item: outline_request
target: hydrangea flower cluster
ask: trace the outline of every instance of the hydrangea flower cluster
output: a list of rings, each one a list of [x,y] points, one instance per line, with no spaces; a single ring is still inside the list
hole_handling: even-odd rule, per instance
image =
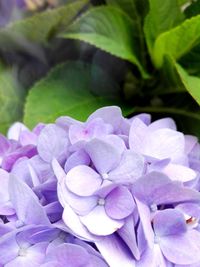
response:
[[[19,266],[42,267],[145,267],[200,267],[200,175],[200,145],[197,138],[177,131],[175,123],[171,118],[165,118],[152,122],[149,114],[139,114],[130,119],[123,118],[120,108],[113,106],[102,108],[94,112],[84,123],[68,117],[59,117],[54,124],[38,124],[31,132],[24,124],[16,123],[9,129],[7,138],[0,134],[0,266],[11,267]]]

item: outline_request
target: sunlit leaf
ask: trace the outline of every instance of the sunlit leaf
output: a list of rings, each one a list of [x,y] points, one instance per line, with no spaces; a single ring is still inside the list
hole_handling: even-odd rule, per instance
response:
[[[157,68],[161,67],[163,63],[163,59],[165,55],[170,55],[174,59],[178,59],[187,53],[194,47],[198,44],[200,43],[200,15],[197,16],[192,18],[184,21],[183,23],[176,27],[164,33],[160,34],[156,40],[153,50],[153,57],[154,63]]]

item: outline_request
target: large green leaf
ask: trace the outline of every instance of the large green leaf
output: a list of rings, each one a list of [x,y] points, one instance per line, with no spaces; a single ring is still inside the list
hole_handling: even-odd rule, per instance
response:
[[[20,120],[22,116],[23,108],[24,92],[22,88],[20,87],[15,78],[15,74],[11,69],[3,67],[3,65],[0,65],[0,132],[6,133],[6,131],[10,125],[11,124],[16,120]]]
[[[93,8],[78,19],[68,28],[66,32],[62,34],[63,38],[77,39],[88,43],[97,47],[109,53],[122,59],[127,60],[136,65],[139,69],[144,77],[148,76],[140,62],[140,48],[137,42],[137,37],[134,31],[134,23],[126,13],[119,9],[109,6],[100,6],[102,7]]]
[[[164,32],[172,28],[178,24],[183,20],[183,16],[182,14],[179,6],[177,0],[167,0],[163,1],[157,0],[149,0],[150,6],[150,10],[145,20],[144,29],[145,34],[147,43],[150,53],[152,53],[152,50],[154,42],[159,35]]]
[[[160,67],[162,66],[163,62],[164,55],[169,55],[173,57],[174,59],[178,59],[188,52],[194,47],[198,44],[200,43],[200,15],[197,16],[192,18],[184,21],[184,22],[175,28],[172,29],[158,36],[155,43],[153,50],[153,58],[155,66],[159,68]]]
[[[188,74],[180,65],[176,63],[175,65],[181,80],[188,92],[189,92],[199,105],[200,105],[200,78],[193,76],[188,75]]]
[[[96,109],[105,105],[115,104],[119,104],[121,103],[118,98],[114,97],[112,92],[112,96],[101,96],[94,93],[100,92],[106,88],[109,90],[110,82],[106,75],[100,71],[98,67],[93,66],[79,62],[69,62],[65,64],[58,66],[50,72],[48,76],[40,81],[31,89],[26,101],[24,121],[29,127],[32,127],[39,122],[53,122],[58,116],[65,115],[71,116],[77,119],[84,120],[86,119],[88,115]],[[95,79],[97,88],[93,88],[93,79]],[[106,83],[106,79],[108,79],[108,83]]]
[[[88,1],[86,0],[80,0],[73,3],[67,4],[58,8],[38,13],[30,17],[20,20],[14,22],[5,27],[0,29],[0,48],[6,49],[10,49],[33,50],[32,43],[39,43],[43,44],[47,43],[48,39],[54,36],[61,27],[66,27],[80,11]]]

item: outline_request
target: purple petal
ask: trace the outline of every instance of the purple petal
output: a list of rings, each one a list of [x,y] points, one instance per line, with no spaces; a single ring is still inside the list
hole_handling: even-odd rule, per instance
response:
[[[149,208],[144,204],[138,200],[136,198],[136,202],[138,210],[138,211],[143,228],[144,233],[144,237],[146,240],[148,244],[149,248],[151,248],[153,247],[154,239],[154,234],[151,223],[151,214]]]
[[[148,129],[151,131],[155,131],[159,129],[166,128],[171,129],[176,131],[177,129],[176,125],[173,119],[169,118],[162,118],[164,119],[160,119],[153,122],[149,125]]]
[[[91,241],[95,240],[96,239],[95,236],[91,236],[93,235],[89,233],[87,229],[81,222],[78,215],[76,214],[70,206],[66,204],[64,209],[63,216],[63,220],[67,227],[77,236],[86,240]]]
[[[132,150],[138,153],[143,153],[144,147],[144,140],[145,140],[148,128],[145,123],[144,123],[138,118],[136,118],[132,121],[129,136],[129,145]]]
[[[18,218],[22,223],[29,224],[49,224],[49,221],[45,213],[43,208],[40,204],[37,197],[36,196],[30,188],[23,182],[19,179],[12,175],[10,175],[9,188],[9,190],[11,202],[16,211]]]
[[[123,226],[123,227],[118,230],[118,233],[120,236],[124,241],[127,245],[136,259],[139,260],[140,258],[140,253],[138,248],[137,241],[135,233],[135,224],[133,218],[133,216],[129,216],[126,220],[124,225]]]
[[[165,259],[162,253],[158,244],[157,245],[156,243],[152,249],[147,249],[143,254],[141,260],[137,262],[136,266],[139,267],[172,267],[171,263],[169,266]]]
[[[84,224],[91,233],[96,235],[103,236],[109,235],[113,233],[123,226],[124,222],[123,220],[116,220],[112,219],[106,214],[105,209],[104,207],[99,205],[100,206],[95,207],[88,215],[80,217],[81,222]]]
[[[180,165],[170,163],[172,164],[168,164],[162,171],[164,173],[172,180],[174,180],[182,182],[187,182],[195,179],[197,176],[196,172],[190,168]]]
[[[103,237],[98,241],[95,242],[96,245],[101,254],[107,262],[108,263],[110,267],[134,267],[135,265],[135,261],[125,244],[115,235],[114,234],[106,237]]]
[[[180,211],[173,209],[165,209],[167,210],[160,211],[156,213],[153,219],[153,222],[154,230],[157,236],[162,237],[162,236],[175,235],[181,234],[186,232],[187,231],[187,227],[185,219],[183,215]]]
[[[66,173],[71,169],[74,167],[75,167],[79,165],[89,165],[90,161],[90,159],[88,155],[85,151],[81,149],[82,150],[79,150],[71,155],[67,160],[65,164],[65,167],[64,168]]]
[[[20,136],[21,132],[25,130],[25,131],[29,131],[29,130],[23,123],[17,122],[15,123],[9,128],[7,136],[8,136],[8,139],[10,139],[18,141]]]
[[[65,182],[69,190],[74,193],[80,196],[89,196],[93,195],[94,192],[100,188],[102,181],[102,180],[98,173],[96,173],[93,169],[89,167],[84,165],[80,165],[80,166],[75,167],[69,171],[65,179]]]
[[[107,106],[109,107],[104,107],[97,110],[89,116],[88,120],[86,121],[90,121],[97,118],[102,118],[104,122],[112,125],[115,131],[116,130],[117,130],[120,125],[120,124],[123,119],[122,113],[120,108],[116,106]]]
[[[155,204],[159,205],[162,204],[166,204],[186,202],[199,202],[200,200],[200,193],[192,189],[185,187],[180,184],[176,182],[172,182],[168,177],[161,173],[157,172],[153,172],[146,175],[139,179],[134,183],[132,187],[132,191],[133,195],[139,199],[139,200],[148,204],[149,205]]]
[[[171,160],[176,160],[180,158],[184,154],[184,150],[185,146],[184,137],[182,133],[173,130],[167,129],[159,129],[159,130],[151,132],[149,132],[148,136],[145,141],[144,139],[145,147],[143,151],[143,154],[159,159],[171,158]]]
[[[108,140],[108,137],[103,140],[99,139],[94,139],[87,143],[85,147],[86,152],[88,153],[91,159],[97,170],[100,174],[105,174],[112,170],[113,169],[119,164],[122,154],[123,151],[125,147],[124,143],[119,137],[112,135],[111,135]]]
[[[28,130],[27,132],[27,130],[23,130],[23,132],[22,130],[19,137],[19,141],[22,146],[28,145],[30,144],[34,145],[37,145],[37,135]]]
[[[88,264],[89,266],[90,258],[90,257],[86,250],[80,246],[79,246],[72,244],[61,244],[52,252],[48,255],[47,256],[48,260],[52,261],[56,261],[60,263],[62,267],[63,266],[67,266],[80,267],[85,266]]]
[[[4,155],[8,150],[10,148],[10,144],[6,137],[4,137],[1,133],[0,136],[0,155]]]
[[[105,210],[108,216],[113,219],[123,219],[127,217],[133,212],[135,205],[132,195],[126,187],[120,186],[111,191],[106,198],[105,206]]]
[[[49,244],[45,242],[41,242],[43,243],[36,244],[32,246],[29,248],[23,248],[19,250],[19,256],[14,259],[7,264],[6,263],[6,267],[15,267],[17,266],[24,267],[28,266],[33,267],[38,267],[43,263],[45,256],[45,252],[48,245]],[[20,254],[21,252],[22,256]]]
[[[54,158],[61,160],[66,157],[66,156],[68,152],[68,138],[66,132],[61,128],[53,124],[48,124],[41,132],[41,133],[38,138],[38,145],[37,149],[40,156],[43,160],[50,163],[53,159]]]
[[[198,142],[198,138],[194,136],[190,135],[186,135],[184,136],[185,140],[185,153],[188,155],[192,150]]]
[[[5,266],[7,262],[11,261],[13,259],[18,256],[19,248],[18,243],[16,241],[14,232],[11,232],[5,235],[0,238],[0,252],[1,250],[0,257],[0,264],[2,264],[2,266]]]
[[[198,231],[194,230],[190,230],[184,234],[178,235],[173,235],[167,236],[160,238],[159,244],[164,255],[170,262],[177,264],[182,264],[184,265],[189,264],[193,264],[199,261],[200,261],[200,234]]]
[[[109,173],[109,179],[115,182],[120,182],[123,184],[128,183],[132,183],[138,178],[142,176],[144,172],[144,160],[142,156],[130,150],[126,150],[123,155],[121,160],[119,164],[114,170]]]

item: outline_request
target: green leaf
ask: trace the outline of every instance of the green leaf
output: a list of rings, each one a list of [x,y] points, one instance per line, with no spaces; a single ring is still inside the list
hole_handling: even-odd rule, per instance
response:
[[[172,29],[158,36],[155,43],[153,50],[153,58],[155,66],[159,68],[162,66],[163,62],[164,55],[168,55],[172,56],[173,59],[178,59],[180,58],[187,53],[194,47],[200,43],[200,15],[197,16],[192,18],[184,21],[184,22],[175,28]]]
[[[89,11],[82,16],[73,23],[61,37],[66,38],[75,39],[86,42],[94,46],[122,59],[127,60],[136,65],[139,69],[143,76],[143,77],[147,77],[147,74],[144,69],[140,62],[140,48],[137,42],[137,37],[134,31],[134,23],[126,13],[119,9],[109,6],[99,6],[101,7],[94,8]]]
[[[109,5],[120,8],[121,9],[131,17],[131,19],[136,20],[140,20],[139,15],[137,11],[136,1],[134,0],[122,0],[124,1],[118,0],[106,0],[106,3]]]
[[[199,76],[200,74],[200,45],[198,45],[195,47],[180,59],[179,62],[183,67],[183,68],[187,70],[188,73],[192,75]]]
[[[4,133],[5,134],[8,128],[14,121],[21,120],[23,111],[24,90],[20,87],[15,78],[15,74],[11,69],[7,68],[0,64],[0,132]]]
[[[33,49],[33,43],[46,44],[50,38],[54,36],[61,27],[66,27],[74,18],[80,11],[88,1],[86,0],[80,0],[54,9],[45,11],[24,19],[16,21],[3,28],[0,29],[0,48],[7,50],[9,49],[22,50],[29,50]]]
[[[150,10],[145,20],[144,29],[145,34],[148,47],[149,50],[152,55],[152,51],[154,43],[154,42],[159,35],[164,32],[172,28],[177,25],[183,20],[183,16],[182,14],[179,6],[177,0],[167,0],[163,1],[157,0],[149,0],[150,6]]]
[[[187,90],[196,101],[200,106],[200,78],[194,76],[190,76],[180,65],[176,63],[175,65],[178,73],[182,82]]]
[[[187,110],[181,109],[174,107],[135,107],[135,112],[145,112],[150,113],[155,116],[156,120],[158,118],[163,118],[163,116],[167,117],[168,116],[172,117],[176,121],[179,130],[184,132],[186,134],[192,134],[196,136],[200,139],[200,112],[198,113],[199,112],[194,113]]]
[[[143,63],[145,63],[144,56],[143,56],[145,52],[145,46],[143,32],[143,28],[142,23],[143,17],[142,17],[140,9],[142,5],[143,10],[144,12],[145,6],[147,9],[147,0],[143,1],[145,0],[122,0],[124,1],[118,0],[106,0],[107,4],[114,7],[118,8],[122,10],[127,14],[128,14],[133,22],[133,26],[135,38],[135,43],[136,41],[141,49],[141,51]]]
[[[100,96],[94,93],[100,92],[106,88],[109,90],[110,82],[107,78],[107,76],[100,71],[98,67],[93,66],[79,62],[68,62],[68,63],[58,66],[50,72],[48,76],[40,81],[30,90],[25,106],[25,110],[24,121],[29,127],[33,127],[36,123],[42,122],[46,123],[55,121],[58,116],[65,115],[71,116],[80,120],[85,120],[91,112],[105,105],[120,104],[119,98],[115,97],[112,92],[112,96]],[[93,88],[92,80],[95,78],[97,88]]]

